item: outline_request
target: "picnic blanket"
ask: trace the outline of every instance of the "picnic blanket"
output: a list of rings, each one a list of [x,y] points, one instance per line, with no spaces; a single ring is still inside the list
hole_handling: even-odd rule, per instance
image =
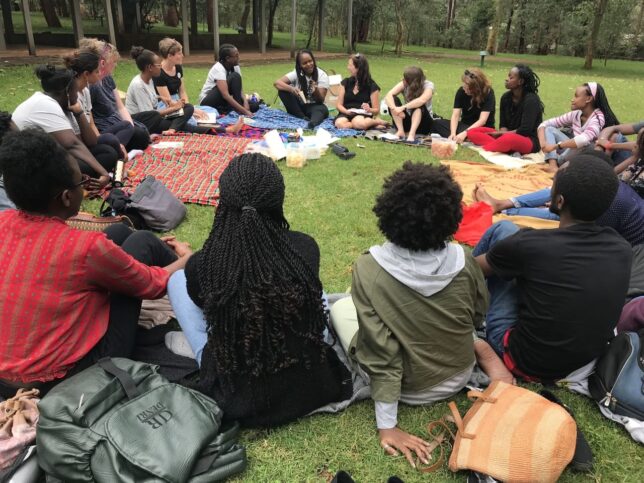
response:
[[[461,186],[464,196],[463,200],[467,205],[474,202],[472,195],[476,183],[483,183],[489,194],[497,199],[504,199],[535,191],[552,186],[552,174],[547,173],[537,166],[529,166],[519,169],[508,170],[500,166],[460,161],[445,161],[441,163],[449,166],[456,180]],[[508,220],[522,227],[528,227],[540,229],[547,228],[555,228],[559,225],[558,221],[522,216],[511,216],[499,214],[493,216],[493,221]]]
[[[471,144],[465,146],[477,152],[485,159],[491,163],[505,168],[506,169],[518,169],[533,164],[541,164],[545,162],[545,158],[542,152],[528,154],[521,157],[515,157],[502,153],[485,151],[482,147],[474,145],[470,143]]]
[[[280,110],[260,105],[260,109],[255,114],[252,119],[254,128],[272,129],[295,130],[298,128],[307,129],[307,121],[298,118]],[[352,129],[337,129],[334,125],[333,118],[326,118],[315,130],[322,128],[328,131],[335,137],[350,137],[363,134],[364,131],[360,131]],[[240,115],[235,112],[232,112],[218,120],[219,124],[224,125],[234,124]]]
[[[141,154],[128,163],[127,168],[128,172],[134,172],[133,176],[128,176],[128,186],[135,188],[147,175],[151,175],[163,182],[174,195],[184,202],[216,206],[219,195],[218,187],[220,175],[233,157],[242,154],[251,140],[247,138],[204,135],[179,133],[172,136],[163,136],[162,142],[183,142],[182,147],[159,149],[150,146]]]

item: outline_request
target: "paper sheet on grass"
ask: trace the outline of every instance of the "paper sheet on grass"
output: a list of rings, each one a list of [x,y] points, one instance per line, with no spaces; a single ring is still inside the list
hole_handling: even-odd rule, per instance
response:
[[[518,169],[533,164],[545,163],[545,159],[543,153],[532,153],[519,158],[514,157],[507,154],[494,152],[485,151],[479,146],[470,145],[469,148],[477,152],[485,159],[491,163],[505,168],[506,169]]]
[[[472,162],[454,161],[442,161],[442,164],[449,166],[455,179],[460,185],[463,191],[463,201],[467,204],[474,202],[472,194],[477,183],[482,183],[488,193],[496,199],[506,199],[546,188],[552,186],[552,174],[544,171],[537,166],[530,166],[509,170],[504,167]],[[511,216],[499,214],[494,216],[493,221],[508,220],[522,227],[528,227],[540,229],[545,228],[555,228],[559,225],[558,221],[522,216]]]

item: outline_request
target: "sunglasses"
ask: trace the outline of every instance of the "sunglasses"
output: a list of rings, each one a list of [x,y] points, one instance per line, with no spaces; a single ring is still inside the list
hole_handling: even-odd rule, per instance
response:
[[[468,70],[465,70],[464,73],[464,75],[470,77],[472,79],[476,79],[476,75],[472,72]]]
[[[69,190],[74,189],[80,186],[85,187],[90,183],[91,179],[90,175],[82,174],[81,177],[81,181],[77,183],[71,184],[73,185],[66,189]],[[54,198],[56,198],[62,195],[65,190],[63,190],[54,196]]]

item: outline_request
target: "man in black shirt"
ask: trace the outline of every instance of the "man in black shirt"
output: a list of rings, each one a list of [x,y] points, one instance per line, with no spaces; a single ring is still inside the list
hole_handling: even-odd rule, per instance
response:
[[[557,173],[552,190],[551,210],[560,216],[560,227],[553,230],[520,230],[508,221],[495,224],[486,232],[473,253],[487,278],[491,301],[486,320],[488,341],[512,372],[529,380],[555,380],[564,377],[600,356],[611,338],[623,306],[628,288],[632,254],[630,245],[611,228],[597,226],[594,222],[610,205],[617,191],[618,181],[610,166],[597,158],[581,155],[573,159],[567,167]]]

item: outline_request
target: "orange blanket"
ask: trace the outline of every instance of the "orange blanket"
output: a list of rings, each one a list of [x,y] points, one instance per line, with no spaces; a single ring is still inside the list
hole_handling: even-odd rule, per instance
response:
[[[505,199],[546,188],[552,185],[552,174],[547,173],[537,166],[533,165],[520,169],[510,170],[494,165],[460,161],[443,161],[442,164],[449,166],[456,180],[460,184],[464,194],[464,203],[469,204],[473,202],[472,193],[477,183],[482,183],[490,195],[499,199]],[[559,225],[557,221],[521,216],[510,216],[499,214],[494,216],[495,222],[503,219],[507,219],[522,227],[543,228],[555,228]]]

